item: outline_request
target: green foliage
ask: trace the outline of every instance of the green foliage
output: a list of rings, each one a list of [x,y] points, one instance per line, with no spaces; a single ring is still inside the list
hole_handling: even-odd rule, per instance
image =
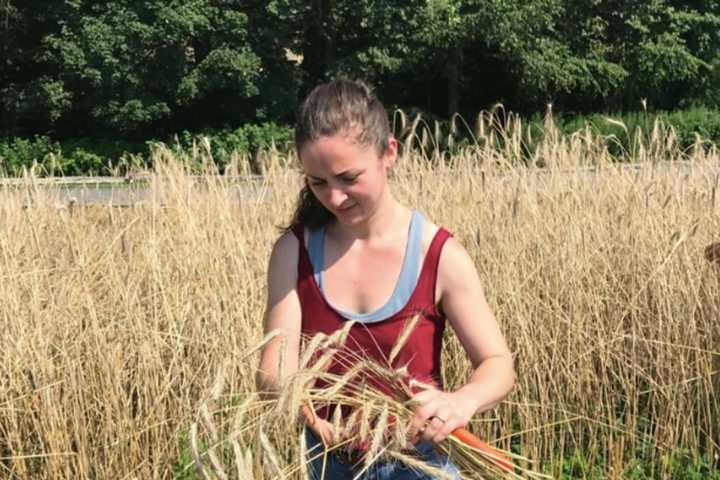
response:
[[[562,460],[562,478],[574,479],[577,478],[593,478],[598,479],[603,477],[603,470],[602,466],[593,462],[582,453],[584,452],[576,451],[573,454]]]
[[[233,154],[247,154],[251,157],[261,150],[268,150],[274,148],[282,152],[286,152],[292,147],[293,137],[293,129],[270,122],[259,125],[248,124],[232,130],[228,129],[211,131],[206,131],[196,134],[186,131],[179,133],[170,146],[177,152],[189,152],[194,150],[206,140],[210,146],[210,154],[214,162],[222,172],[232,159]]]
[[[32,139],[15,138],[6,143],[0,142],[0,175],[18,176],[23,174],[23,169],[31,169],[35,163],[52,163],[52,159],[60,155],[60,146],[56,142],[52,142],[48,137],[42,136],[37,136]]]
[[[662,119],[666,124],[671,125],[675,128],[680,144],[684,146],[690,146],[695,142],[697,136],[706,141],[711,141],[720,145],[720,111],[700,106],[691,107],[691,108],[668,113],[659,113],[658,118]]]
[[[34,169],[38,175],[62,176],[102,175],[114,175],[131,166],[139,166],[137,160],[143,152],[148,153],[144,144],[137,144],[115,140],[82,138],[57,142],[46,136],[37,136],[31,139],[14,138],[6,142],[0,142],[0,175],[20,176],[24,170]]]
[[[247,40],[248,16],[239,9],[243,3],[238,1],[214,2],[210,0],[174,1],[142,1],[96,2],[77,0],[72,2],[61,2],[47,9],[44,4],[6,4],[7,10],[35,27],[33,38],[16,46],[22,51],[25,47],[33,55],[15,57],[15,61],[29,70],[38,70],[41,74],[27,79],[18,71],[1,93],[15,93],[16,103],[1,106],[15,117],[15,123],[31,122],[38,127],[66,132],[120,133],[127,136],[137,135],[148,127],[164,128],[169,121],[195,109],[205,109],[202,103],[208,100],[241,106],[243,101],[260,95],[261,61]],[[226,114],[233,119],[252,119],[255,115],[241,107]]]
[[[36,136],[31,139],[14,138],[0,143],[0,175],[21,176],[24,169],[35,168],[39,175],[116,175],[125,173],[130,167],[143,167],[150,156],[148,146],[158,142],[135,142],[85,137],[55,142],[46,136]],[[567,135],[590,128],[594,134],[606,137],[610,153],[618,159],[635,151],[638,138],[646,144],[651,141],[656,121],[667,129],[672,128],[681,147],[687,149],[692,148],[699,139],[707,143],[720,144],[720,111],[698,106],[672,112],[632,112],[624,114],[595,114],[587,116],[554,116],[553,121],[560,134]],[[246,124],[234,129],[205,130],[195,134],[186,130],[171,136],[164,143],[179,154],[183,154],[192,164],[194,151],[208,156],[222,173],[236,155],[245,155],[251,163],[251,169],[257,170],[252,163],[259,151],[274,149],[284,154],[293,148],[293,128],[270,122],[259,124]],[[423,112],[422,120],[415,128],[414,148],[421,147],[427,158],[435,158],[439,155],[453,155],[466,148],[493,141],[496,148],[503,148],[504,137],[497,124],[494,137],[476,138],[472,126],[458,117],[453,122]],[[532,154],[545,133],[543,117],[535,116],[525,126],[531,130],[532,143],[524,144],[524,155]],[[396,135],[408,142],[407,132],[397,130]],[[411,120],[416,112],[408,112]]]
[[[720,52],[713,60],[711,64],[711,71],[710,73],[699,89],[702,93],[699,97],[702,103],[712,108],[720,108]]]
[[[65,175],[69,176],[92,175],[115,175],[124,173],[128,168],[143,166],[150,153],[148,146],[155,142],[131,142],[118,140],[82,138],[56,142],[45,136],[37,136],[32,139],[15,138],[5,142],[0,142],[0,175],[20,176],[24,169],[35,168],[38,175]],[[191,152],[207,138],[210,145],[210,155],[221,172],[232,159],[233,154],[247,154],[251,157],[261,150],[269,150],[274,148],[278,151],[287,152],[293,145],[293,129],[270,122],[259,125],[249,124],[233,129],[206,131],[199,134],[183,131],[167,143],[178,152]]]
[[[720,480],[720,472],[705,455],[681,450],[677,450],[665,454],[659,455],[654,452],[637,452],[636,457],[628,462],[625,466],[619,478],[630,480],[650,480],[658,478],[668,478],[674,480]],[[580,478],[591,480],[601,480],[607,478],[610,471],[610,466],[605,458],[583,450],[575,450],[559,459],[555,459],[546,467],[545,472],[549,474],[555,473],[558,478],[570,480]]]
[[[186,429],[181,432],[178,438],[178,456],[173,468],[173,476],[174,480],[201,480],[203,477],[197,470],[194,465],[194,460],[192,454],[189,437],[189,430]],[[202,451],[207,448],[207,444],[201,439],[198,446]]]
[[[674,478],[688,480],[720,480],[720,469],[716,468],[712,461],[705,456],[699,456],[686,450],[678,450],[666,455],[662,459],[663,467],[669,474],[670,478]]]
[[[633,110],[641,98],[666,111],[699,103],[717,108],[720,94],[720,7],[717,0],[628,2],[585,0],[447,0],[384,2],[364,0],[273,0],[265,2],[194,0],[23,2],[8,0],[0,3],[0,59],[0,133],[4,136],[50,135],[54,138],[120,136],[138,141],[183,130],[200,131],[247,123],[290,122],[299,97],[318,82],[338,75],[364,78],[375,84],[386,103],[415,107],[448,118],[454,111],[469,116],[498,102],[519,113],[533,114],[552,101],[556,111],[588,112]]]
[[[655,112],[631,112],[623,114],[594,114],[586,116],[555,116],[553,120],[556,126],[563,134],[567,135],[583,130],[588,127],[595,133],[611,139],[608,146],[611,154],[619,156],[624,152],[634,152],[638,131],[643,142],[648,142],[652,137],[652,131],[657,122],[666,128],[673,128],[679,145],[686,149],[692,147],[699,138],[704,142],[720,144],[720,111],[700,106],[695,106],[687,109],[670,112],[659,111]],[[537,115],[531,121],[531,127],[534,132],[542,132],[544,120]]]
[[[255,84],[258,78],[259,60],[248,48],[238,51],[227,48],[221,48],[213,51],[187,76],[182,80],[178,88],[179,101],[185,105],[202,99],[215,90],[234,90],[243,97],[250,97],[258,94],[259,90]]]

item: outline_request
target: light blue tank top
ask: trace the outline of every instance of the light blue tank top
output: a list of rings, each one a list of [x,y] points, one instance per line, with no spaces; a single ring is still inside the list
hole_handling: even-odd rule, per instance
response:
[[[332,308],[345,318],[364,323],[374,323],[390,317],[400,311],[406,305],[415,289],[419,276],[422,233],[422,225],[424,218],[418,211],[413,209],[409,228],[408,239],[401,271],[393,292],[387,303],[375,311],[362,314],[345,311],[332,306],[325,295],[323,284],[325,227],[310,231],[308,242],[308,252],[313,269],[315,280],[324,298]]]

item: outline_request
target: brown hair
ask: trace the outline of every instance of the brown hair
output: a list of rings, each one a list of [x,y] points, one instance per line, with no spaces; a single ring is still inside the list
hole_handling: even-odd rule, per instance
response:
[[[357,131],[355,139],[361,145],[375,148],[380,156],[387,148],[390,131],[389,121],[385,109],[370,86],[363,81],[340,78],[315,87],[302,103],[298,111],[295,129],[295,146],[299,157],[303,146],[324,136],[331,136],[343,131]],[[318,201],[306,182],[299,195],[291,226],[300,223],[311,229],[316,229],[335,221],[335,216]]]

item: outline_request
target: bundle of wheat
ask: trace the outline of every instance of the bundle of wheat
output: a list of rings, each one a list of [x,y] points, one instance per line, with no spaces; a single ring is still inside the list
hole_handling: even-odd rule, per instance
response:
[[[319,334],[305,340],[305,348],[295,371],[283,381],[281,390],[270,398],[262,395],[250,396],[242,405],[233,407],[237,415],[233,423],[235,430],[228,435],[235,449],[234,459],[238,472],[252,470],[252,464],[235,440],[244,433],[253,432],[264,457],[263,476],[269,478],[287,478],[305,471],[304,463],[324,456],[331,452],[348,459],[355,459],[354,470],[358,479],[378,461],[396,460],[439,479],[455,477],[413,455],[412,442],[409,435],[409,426],[414,415],[413,391],[427,386],[409,377],[406,367],[390,368],[392,362],[416,323],[416,319],[410,319],[399,336],[385,365],[375,361],[358,357],[342,349],[354,322],[347,322],[344,328],[332,335]],[[459,428],[435,447],[457,465],[462,479],[523,478],[542,478],[546,476],[521,467],[517,463],[530,463],[527,459],[493,447],[479,439],[465,428]],[[308,451],[301,434],[301,464],[284,465],[267,433],[268,429],[281,418],[285,426],[300,425],[299,417],[304,414],[311,421],[317,410],[326,407],[330,410],[335,436],[329,445]],[[200,410],[200,417],[210,434],[211,445],[203,451],[192,437],[196,467],[210,479],[210,471],[219,478],[227,478],[222,462],[215,450],[221,442],[205,403]],[[340,359],[346,367],[342,374],[327,372],[327,365]],[[218,398],[220,388],[216,381],[211,398]],[[247,413],[261,410],[261,414],[251,415]],[[197,432],[197,424],[190,432]],[[209,466],[202,460],[208,458]]]

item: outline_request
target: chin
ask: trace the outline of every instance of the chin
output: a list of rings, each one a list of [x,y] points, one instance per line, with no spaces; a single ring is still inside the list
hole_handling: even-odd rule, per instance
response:
[[[338,222],[344,224],[351,225],[355,225],[364,221],[365,217],[359,212],[354,208],[345,213],[341,212],[336,213],[335,216]]]
[[[346,225],[355,225],[359,224],[363,222],[363,218],[359,216],[354,216],[352,217],[336,217],[338,223]]]

